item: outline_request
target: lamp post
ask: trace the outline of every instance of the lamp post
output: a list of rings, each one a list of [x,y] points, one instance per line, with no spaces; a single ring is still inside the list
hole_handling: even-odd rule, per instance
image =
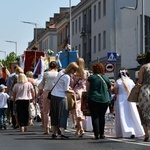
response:
[[[15,41],[5,41],[7,42],[16,44],[15,45],[15,51],[17,57],[17,42]]]
[[[6,51],[4,51],[0,50],[1,53],[2,51],[5,55],[5,61],[6,59]]]
[[[37,26],[38,24],[34,22],[20,21],[23,23],[30,24],[35,26],[35,45],[37,45]]]
[[[71,8],[71,0],[69,0],[70,13],[70,46],[72,47],[72,21]],[[71,48],[71,49],[72,49],[73,48]]]

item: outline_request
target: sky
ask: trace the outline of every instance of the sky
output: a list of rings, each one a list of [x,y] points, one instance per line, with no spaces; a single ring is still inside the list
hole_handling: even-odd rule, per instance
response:
[[[5,42],[8,41],[12,41],[17,42],[17,51],[17,55],[21,55],[28,46],[28,42],[32,41],[33,39],[33,33],[35,26],[30,24],[22,23],[21,21],[33,22],[38,24],[36,28],[44,28],[47,20],[48,22],[50,17],[54,17],[54,13],[59,13],[60,7],[69,7],[69,2],[70,0],[1,0],[0,9],[0,60],[5,58],[5,51],[7,56],[9,53],[14,52],[16,51],[16,45],[15,43]],[[71,7],[77,5],[80,1],[81,0],[71,0]]]

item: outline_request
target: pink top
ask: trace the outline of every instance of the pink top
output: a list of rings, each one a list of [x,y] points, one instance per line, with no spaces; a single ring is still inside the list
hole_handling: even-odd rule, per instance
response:
[[[25,82],[27,83],[16,83],[13,88],[13,92],[16,92],[16,96],[15,100],[28,100],[32,99],[31,90],[32,88],[33,90],[33,85],[29,82]]]

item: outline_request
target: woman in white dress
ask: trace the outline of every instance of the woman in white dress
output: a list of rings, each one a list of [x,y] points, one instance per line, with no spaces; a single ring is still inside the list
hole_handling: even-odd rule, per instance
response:
[[[114,93],[116,94],[115,109],[115,128],[116,136],[117,138],[122,137],[127,137],[131,138],[143,136],[144,134],[144,132],[139,115],[137,108],[136,103],[132,102],[128,102],[127,100],[129,92],[134,87],[135,83],[129,78],[129,74],[127,70],[125,68],[121,68],[119,72],[118,79],[115,84],[114,89]]]

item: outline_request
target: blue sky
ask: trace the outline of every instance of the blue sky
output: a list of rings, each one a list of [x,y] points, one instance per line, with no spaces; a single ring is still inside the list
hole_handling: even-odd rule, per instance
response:
[[[48,22],[50,17],[53,17],[54,13],[58,13],[60,7],[69,7],[69,0],[1,0],[0,9],[0,51],[6,51],[6,55],[13,51],[15,52],[15,43],[9,43],[4,41],[16,41],[17,43],[17,51],[18,55],[21,55],[27,47],[28,46],[28,42],[32,41],[33,37],[33,30],[35,26],[34,25],[21,23],[21,21],[24,21],[33,22],[37,23],[39,28],[44,27],[45,27],[45,23],[47,20]],[[71,0],[71,5],[75,5],[79,3],[81,1],[79,0]],[[1,52],[0,53],[0,59],[4,59],[5,55],[5,53]]]

